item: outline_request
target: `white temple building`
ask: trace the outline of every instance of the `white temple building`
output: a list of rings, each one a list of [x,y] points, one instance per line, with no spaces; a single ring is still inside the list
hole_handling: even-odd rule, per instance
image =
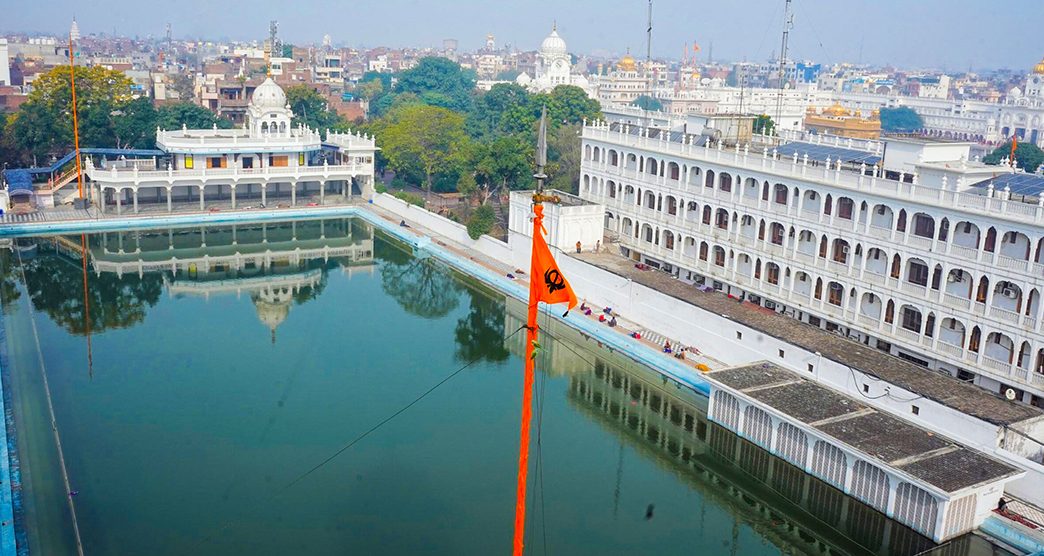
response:
[[[560,85],[573,85],[583,89],[594,99],[593,88],[585,76],[573,72],[571,60],[566,43],[557,32],[557,26],[553,26],[551,33],[543,40],[540,47],[534,77],[522,72],[517,78],[515,82],[535,92],[544,92],[549,91]]]
[[[294,206],[302,203],[319,205],[348,200],[354,197],[369,198],[373,193],[375,141],[372,136],[326,131],[325,140],[319,131],[292,123],[293,115],[283,89],[270,78],[257,87],[251,98],[244,127],[240,129],[203,129],[157,130],[157,152],[149,158],[121,158],[117,160],[86,160],[86,173],[91,181],[91,193],[101,210],[122,213],[125,204],[137,213],[142,203],[159,204],[171,212],[174,203],[197,203],[201,211],[218,201],[233,208],[247,201],[263,205],[276,203]]]

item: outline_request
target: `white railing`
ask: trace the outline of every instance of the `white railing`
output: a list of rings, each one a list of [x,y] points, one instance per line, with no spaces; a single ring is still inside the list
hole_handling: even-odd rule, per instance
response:
[[[990,316],[1009,323],[1017,324],[1019,319],[1019,313],[1001,308],[993,305],[990,309]]]
[[[947,293],[945,293],[943,297],[944,304],[952,307],[966,310],[970,310],[972,302],[971,299],[962,297]]]
[[[138,183],[146,181],[169,182],[183,180],[197,181],[208,178],[256,179],[267,179],[281,177],[294,177],[300,179],[327,177],[333,175],[365,175],[373,172],[373,164],[354,163],[341,165],[300,166],[249,168],[213,168],[143,171],[139,171],[133,168],[127,169],[119,169],[115,168],[102,170],[88,165],[87,174],[93,180],[105,183],[117,182]]]
[[[1005,361],[998,360],[988,356],[983,355],[980,360],[981,364],[986,368],[1003,373],[1006,375],[1010,374],[1012,368],[1011,364]]]
[[[790,217],[787,206],[741,196],[735,198],[730,194],[722,194],[717,190],[708,190],[702,187],[674,187],[657,181],[653,183],[644,183],[644,186],[652,186],[662,193],[673,195],[680,198],[702,202],[712,199],[723,200],[731,204],[730,211],[740,206],[747,207],[751,216],[769,218]],[[947,259],[954,265],[966,265],[970,262],[988,266],[994,262],[995,254],[941,241],[933,251],[933,239],[897,232],[896,241],[901,241],[905,236],[908,241],[904,246],[912,251],[934,259]],[[826,233],[867,244],[871,246],[881,240],[891,240],[892,230],[871,225],[867,228],[863,225],[857,226],[855,230],[839,228],[836,224],[832,226],[826,221],[820,223],[818,211],[805,209],[801,217],[808,221],[808,228],[820,233]],[[1044,277],[1044,265],[1013,260],[997,267],[1014,270],[1034,278]],[[585,171],[595,175],[601,174],[606,179],[620,181],[617,168],[606,164],[584,161]]]
[[[781,157],[765,148],[760,150],[747,148],[725,149],[719,142],[716,147],[697,145],[635,135],[611,129],[608,124],[600,122],[583,127],[583,138],[594,140],[722,165],[755,170],[801,181],[820,183],[842,188],[867,192],[904,201],[914,200],[923,204],[947,208],[953,208],[1020,221],[1039,222],[1044,220],[1044,210],[1040,206],[1003,199],[1003,192],[989,190],[987,195],[959,192],[863,175],[859,173],[808,166],[804,161]]]
[[[899,326],[896,329],[896,335],[915,344],[920,343],[921,335],[917,332]]]
[[[963,359],[964,355],[964,351],[962,347],[957,345],[951,344],[940,340],[936,345],[936,349],[940,352],[959,360]]]

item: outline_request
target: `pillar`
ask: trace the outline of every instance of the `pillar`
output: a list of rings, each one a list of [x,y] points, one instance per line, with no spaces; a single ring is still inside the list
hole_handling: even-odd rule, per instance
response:
[[[319,181],[320,185],[320,205],[324,204],[325,198],[325,192],[326,182],[325,180],[321,180]]]
[[[166,200],[168,213],[172,212],[172,186],[168,186],[166,189]]]
[[[291,206],[296,206],[296,192],[297,182],[295,181],[291,181]]]
[[[121,202],[122,190],[123,189],[115,188],[114,187],[117,212],[117,216],[118,215],[122,214],[122,206]]]
[[[264,206],[266,203],[266,196],[267,182],[263,182],[259,185],[261,185],[261,204]]]
[[[199,207],[200,211],[204,211],[205,195],[205,184],[201,184],[199,187]]]
[[[133,211],[136,215],[139,211],[138,200],[138,187],[132,188],[133,207]]]
[[[231,208],[234,209],[236,208],[236,184],[234,183],[230,186],[231,188]]]

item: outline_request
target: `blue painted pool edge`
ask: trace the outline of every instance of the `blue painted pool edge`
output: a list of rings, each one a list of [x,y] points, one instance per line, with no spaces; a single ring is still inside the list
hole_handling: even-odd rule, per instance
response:
[[[10,399],[9,378],[7,372],[6,347],[0,351],[0,415],[3,415],[4,423],[0,430],[0,556],[16,556],[19,552],[14,520],[15,510],[15,493],[13,487],[13,468],[11,457],[17,450],[14,444],[15,437],[13,428],[14,422]],[[0,340],[6,345],[6,329],[0,321]],[[23,553],[27,553],[27,546],[22,546]]]
[[[1001,540],[1011,546],[1019,549],[1030,555],[1044,555],[1044,540],[1039,533],[1035,534],[1030,530],[1019,525],[1001,518],[995,515],[990,515],[979,528],[984,532],[991,536]]]

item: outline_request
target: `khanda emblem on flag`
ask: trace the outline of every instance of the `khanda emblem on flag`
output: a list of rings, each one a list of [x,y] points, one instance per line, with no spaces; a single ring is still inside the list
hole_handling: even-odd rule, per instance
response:
[[[560,272],[556,269],[548,269],[543,276],[549,293],[553,293],[558,290],[565,288],[565,282]]]

